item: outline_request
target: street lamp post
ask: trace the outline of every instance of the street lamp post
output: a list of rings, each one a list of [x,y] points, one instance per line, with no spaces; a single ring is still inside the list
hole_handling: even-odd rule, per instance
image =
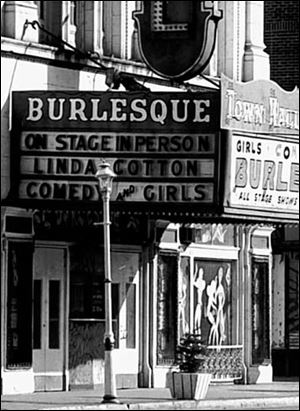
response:
[[[105,356],[104,387],[104,392],[103,403],[118,403],[116,392],[116,386],[112,355],[114,346],[114,338],[112,324],[112,313],[111,274],[110,243],[110,221],[109,206],[110,196],[112,189],[112,181],[115,175],[111,169],[109,164],[104,161],[98,165],[98,170],[95,177],[98,178],[100,190],[103,202],[103,216],[104,238],[104,262],[105,284],[105,332],[104,336]]]

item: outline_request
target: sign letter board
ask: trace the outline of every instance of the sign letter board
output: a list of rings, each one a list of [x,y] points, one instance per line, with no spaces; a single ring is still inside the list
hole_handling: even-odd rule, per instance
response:
[[[230,130],[228,141],[228,154],[225,195],[225,214],[256,216],[272,219],[294,221],[299,219],[299,89],[288,92],[272,81],[262,80],[253,81],[246,83],[237,83],[222,75],[221,88],[221,128]]]
[[[101,199],[95,175],[99,159],[106,159],[117,176],[113,183],[112,202],[150,204],[192,204],[210,206],[217,203],[218,181],[219,116],[220,118],[219,92],[195,93],[172,93],[84,92],[52,92],[30,91],[32,92],[13,92],[12,131],[14,194],[17,199],[26,201],[95,202]]]

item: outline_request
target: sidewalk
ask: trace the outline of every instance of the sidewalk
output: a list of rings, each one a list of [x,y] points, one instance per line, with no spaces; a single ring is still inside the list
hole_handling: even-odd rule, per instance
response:
[[[101,404],[103,394],[102,390],[77,390],[66,392],[46,392],[29,394],[7,395],[1,397],[1,410],[101,410],[106,409],[129,410],[164,410],[179,409],[183,410],[208,409],[235,409],[246,408],[251,409],[273,407],[299,407],[299,381],[282,381],[269,384],[243,385],[210,385],[206,399],[199,401],[176,400],[172,399],[169,390],[164,388],[146,389],[141,388],[135,389],[126,389],[118,390],[117,394],[120,404]]]

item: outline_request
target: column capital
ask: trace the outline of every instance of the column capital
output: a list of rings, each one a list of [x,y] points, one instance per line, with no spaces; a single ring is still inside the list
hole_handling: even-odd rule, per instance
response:
[[[3,24],[4,28],[3,33],[4,36],[20,40],[34,42],[38,42],[38,30],[34,30],[30,27],[24,28],[25,20],[31,21],[38,20],[38,8],[34,1],[5,1],[3,6],[2,17]]]

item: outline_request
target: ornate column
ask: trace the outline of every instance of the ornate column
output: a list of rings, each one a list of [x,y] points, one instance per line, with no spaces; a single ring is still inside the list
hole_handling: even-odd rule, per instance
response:
[[[218,43],[217,41],[218,59],[217,63],[218,65],[217,73],[223,73],[228,77],[238,81],[242,81],[242,72],[243,58],[245,39],[245,1],[219,1],[219,9],[223,10],[223,17],[220,21],[218,29]]]
[[[262,79],[270,79],[270,66],[268,54],[264,52],[265,47],[264,40],[264,1],[246,1],[246,33],[245,50],[244,54],[243,81],[248,81]]]

